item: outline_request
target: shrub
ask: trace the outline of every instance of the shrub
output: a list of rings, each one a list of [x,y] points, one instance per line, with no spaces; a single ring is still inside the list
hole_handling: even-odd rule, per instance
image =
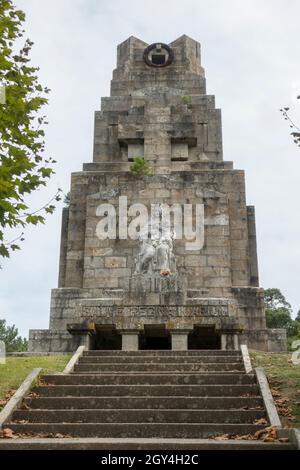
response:
[[[131,166],[130,165],[130,170],[133,175],[138,176],[147,176],[151,175],[151,169],[148,161],[142,156],[139,156],[135,157]]]

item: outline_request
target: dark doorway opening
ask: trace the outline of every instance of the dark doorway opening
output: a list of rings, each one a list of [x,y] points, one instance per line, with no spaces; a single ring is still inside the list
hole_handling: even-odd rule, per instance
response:
[[[144,350],[171,350],[171,338],[170,334],[165,330],[165,325],[144,325],[144,333],[141,334],[139,338],[139,349]]]
[[[115,325],[96,325],[96,330],[91,342],[91,349],[96,350],[122,350],[122,338],[121,334],[117,333]]]
[[[188,349],[221,349],[221,334],[217,333],[214,326],[209,326],[205,327],[201,326],[195,326],[193,330],[188,337]]]
[[[152,54],[151,60],[152,58],[152,63],[156,65],[161,65],[165,64],[166,60],[166,56],[163,54]]]

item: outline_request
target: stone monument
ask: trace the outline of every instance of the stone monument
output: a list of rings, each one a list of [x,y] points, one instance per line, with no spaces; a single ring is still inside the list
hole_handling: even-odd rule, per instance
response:
[[[118,46],[117,63],[111,84],[111,96],[102,99],[101,111],[95,112],[94,149],[93,162],[84,164],[83,171],[71,175],[70,207],[63,209],[58,287],[52,291],[49,330],[30,330],[29,351],[71,352],[82,344],[91,349],[237,349],[243,342],[251,348],[268,351],[283,351],[286,346],[285,330],[267,330],[265,321],[263,289],[259,288],[254,207],[246,205],[244,171],[234,169],[231,161],[223,161],[221,111],[215,108],[214,96],[207,95],[204,70],[201,65],[200,43],[184,35],[170,44],[156,43],[150,45],[132,36]],[[135,174],[132,169],[137,157],[150,168],[150,172]],[[144,221],[138,224],[135,215]],[[145,210],[151,215],[143,217]]]

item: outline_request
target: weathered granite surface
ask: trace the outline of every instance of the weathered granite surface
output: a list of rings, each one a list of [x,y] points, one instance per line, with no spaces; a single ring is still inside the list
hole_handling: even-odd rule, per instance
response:
[[[149,53],[148,44],[132,36],[118,46],[117,68],[113,72],[110,97],[102,98],[101,110],[95,113],[94,149],[93,162],[84,164],[83,171],[72,174],[70,207],[63,209],[58,288],[52,291],[50,320],[49,330],[30,330],[29,347],[30,351],[72,351],[81,344],[93,347],[97,332],[107,328],[125,335],[131,329],[142,333],[146,325],[162,325],[168,332],[212,326],[221,339],[223,347],[231,348],[238,340],[256,349],[281,351],[287,346],[284,330],[266,330],[263,300],[263,289],[259,288],[254,207],[246,205],[244,171],[233,169],[232,162],[223,162],[221,112],[215,106],[214,96],[207,95],[199,43],[184,35],[167,46],[156,44]],[[170,240],[170,254],[164,275],[149,264],[158,248],[142,259],[140,241],[130,239],[100,240],[96,235],[99,218],[97,211],[98,204],[109,203],[118,207],[119,196],[128,197],[128,204],[141,203],[150,208],[151,204],[204,204],[204,247],[197,251],[186,251],[186,240]],[[130,166],[135,156],[142,156],[151,163],[152,175],[138,178],[131,173]],[[127,342],[136,345],[136,339],[127,336]]]

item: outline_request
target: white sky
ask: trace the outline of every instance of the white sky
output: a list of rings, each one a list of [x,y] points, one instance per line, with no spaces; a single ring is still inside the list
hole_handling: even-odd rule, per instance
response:
[[[40,80],[51,89],[50,104],[45,110],[50,122],[47,128],[47,153],[58,161],[57,172],[48,188],[32,197],[32,207],[39,207],[47,201],[59,186],[68,191],[71,171],[81,171],[82,163],[92,161],[93,118],[95,109],[99,109],[101,96],[108,96],[112,71],[116,63],[116,46],[132,34],[149,43],[159,41],[169,43],[184,33],[199,41],[202,47],[202,64],[206,71],[208,93],[216,95],[216,105],[222,109],[223,125],[224,159],[234,161],[235,168],[246,170],[247,194],[248,204],[254,204],[256,208],[260,277],[262,287],[279,287],[292,304],[295,313],[300,309],[300,245],[299,241],[300,223],[299,211],[300,189],[300,151],[291,140],[288,126],[282,119],[279,108],[285,105],[295,106],[295,117],[300,123],[300,103],[294,99],[300,92],[299,28],[300,4],[298,0],[187,0],[183,1],[173,0],[109,0],[15,0],[15,4],[27,13],[26,34],[35,44],[31,55],[33,64],[40,66]],[[22,334],[27,336],[29,328],[48,328],[50,290],[57,285],[61,211],[59,207],[55,214],[48,217],[47,225],[28,229],[22,250],[3,263],[3,269],[0,273],[0,317],[17,326]]]

